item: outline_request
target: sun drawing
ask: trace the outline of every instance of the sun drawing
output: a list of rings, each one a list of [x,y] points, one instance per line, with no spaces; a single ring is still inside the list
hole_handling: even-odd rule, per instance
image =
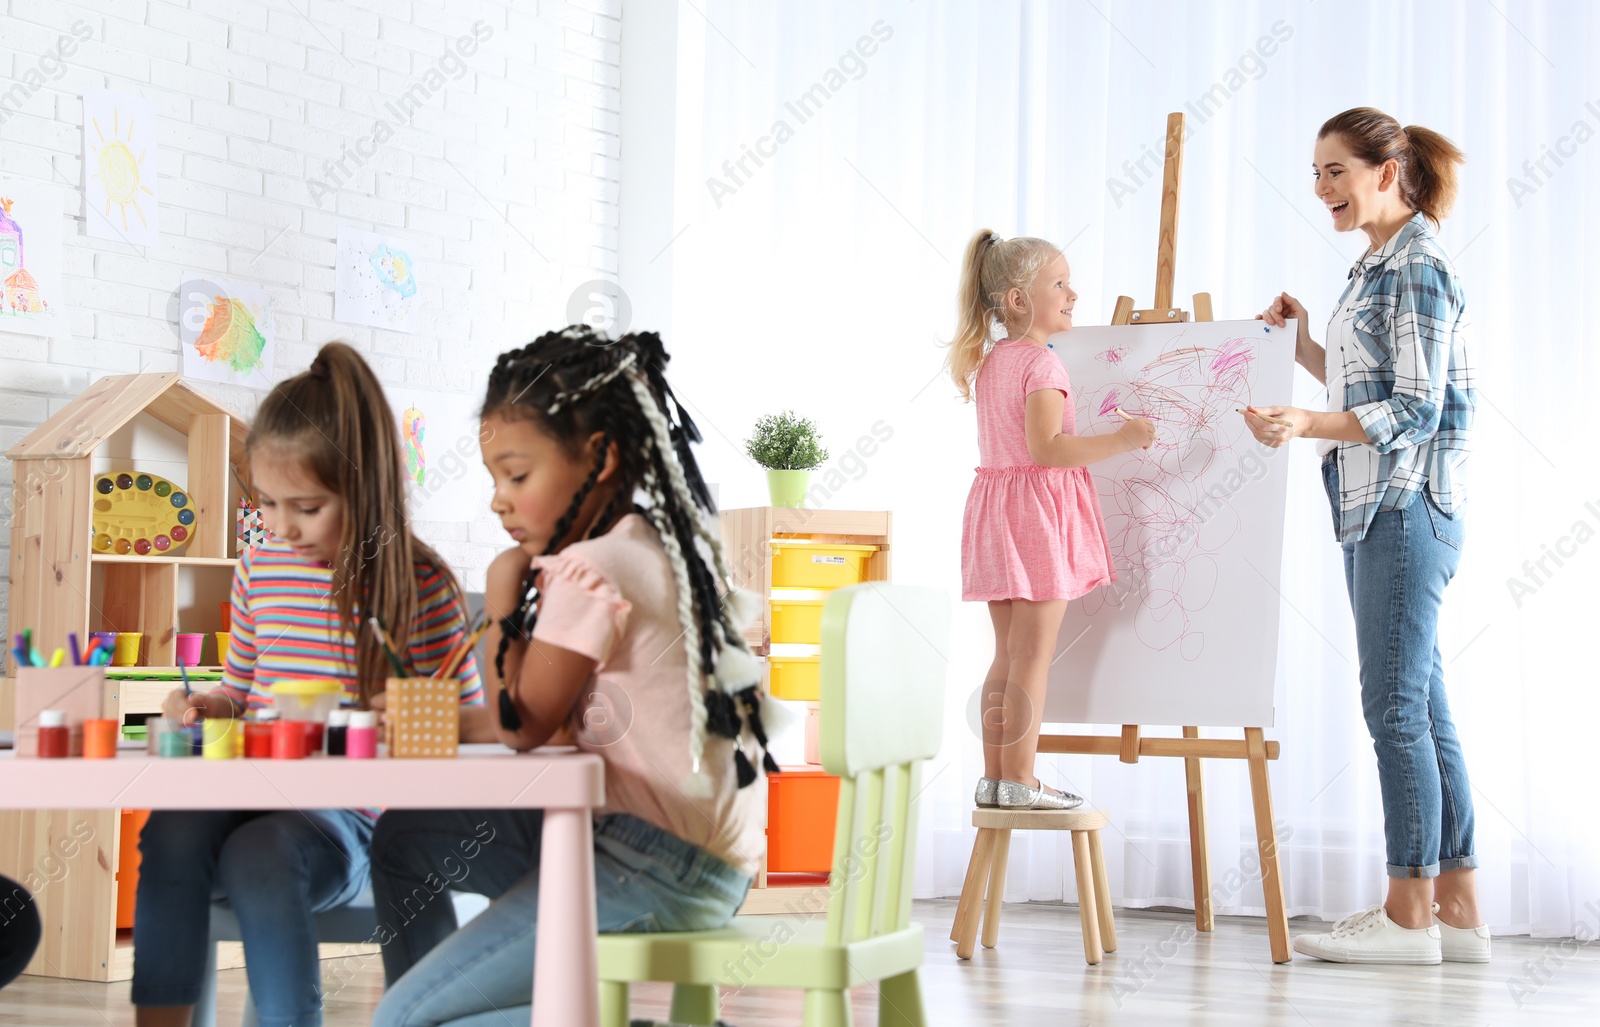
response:
[[[112,204],[120,206],[124,230],[128,228],[128,207],[132,207],[142,224],[149,226],[138,201],[140,191],[154,197],[154,192],[140,181],[144,154],[135,155],[129,144],[133,137],[133,122],[131,118],[125,142],[119,124],[121,111],[113,111],[113,136],[108,141],[96,118],[93,124],[100,141],[96,156],[98,171],[94,177],[98,178],[106,192],[107,200],[104,215],[109,218]]]

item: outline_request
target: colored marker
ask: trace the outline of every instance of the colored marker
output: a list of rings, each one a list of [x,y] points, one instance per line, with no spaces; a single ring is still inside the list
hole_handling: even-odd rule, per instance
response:
[[[54,651],[48,665],[53,668],[57,668],[64,665],[66,657],[66,650],[58,646]]]
[[[78,636],[75,632],[68,635],[72,660],[74,665],[82,665],[83,661]]]

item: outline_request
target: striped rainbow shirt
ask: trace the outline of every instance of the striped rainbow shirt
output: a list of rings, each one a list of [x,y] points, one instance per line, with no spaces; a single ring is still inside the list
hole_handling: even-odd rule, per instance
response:
[[[288,544],[271,535],[242,556],[233,579],[230,647],[221,687],[234,703],[253,709],[272,704],[269,688],[281,679],[316,678],[343,680],[346,706],[356,704],[359,695],[353,639],[349,630],[337,622],[337,609],[331,593],[332,568],[299,558]],[[426,677],[439,669],[449,652],[467,634],[467,615],[461,599],[453,593],[447,572],[418,563],[415,567],[419,592],[419,608],[404,658],[410,672]],[[482,705],[483,692],[474,656],[469,653],[455,672],[463,705]]]

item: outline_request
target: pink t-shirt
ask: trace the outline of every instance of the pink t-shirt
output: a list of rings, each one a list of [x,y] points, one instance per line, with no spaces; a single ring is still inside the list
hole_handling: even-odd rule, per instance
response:
[[[1028,451],[1026,433],[1026,397],[1030,392],[1056,388],[1065,395],[1061,432],[1076,435],[1075,412],[1068,375],[1061,361],[1053,351],[1026,340],[999,342],[986,358],[975,385],[975,392],[980,462],[981,467],[1032,466],[1034,462]]]
[[[708,798],[690,798],[680,787],[690,772],[690,700],[686,678],[687,655],[677,611],[677,588],[672,568],[653,526],[638,514],[628,514],[602,537],[572,544],[556,555],[534,559],[541,572],[539,613],[532,639],[590,657],[598,666],[575,709],[571,729],[580,749],[601,755],[606,765],[606,805],[600,812],[630,813],[698,846],[745,873],[754,874],[764,850],[763,782],[738,789],[730,739],[708,736],[701,766],[714,785]]]

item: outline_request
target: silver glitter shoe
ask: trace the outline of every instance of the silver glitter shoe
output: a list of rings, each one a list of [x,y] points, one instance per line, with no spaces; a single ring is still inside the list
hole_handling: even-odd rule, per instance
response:
[[[992,808],[998,805],[997,792],[999,780],[985,777],[980,777],[974,796],[975,806],[982,808]]]
[[[1002,780],[997,783],[996,806],[1008,810],[1072,810],[1083,804],[1082,797],[1054,789],[1042,783],[1036,787],[1030,787],[1018,782]]]

